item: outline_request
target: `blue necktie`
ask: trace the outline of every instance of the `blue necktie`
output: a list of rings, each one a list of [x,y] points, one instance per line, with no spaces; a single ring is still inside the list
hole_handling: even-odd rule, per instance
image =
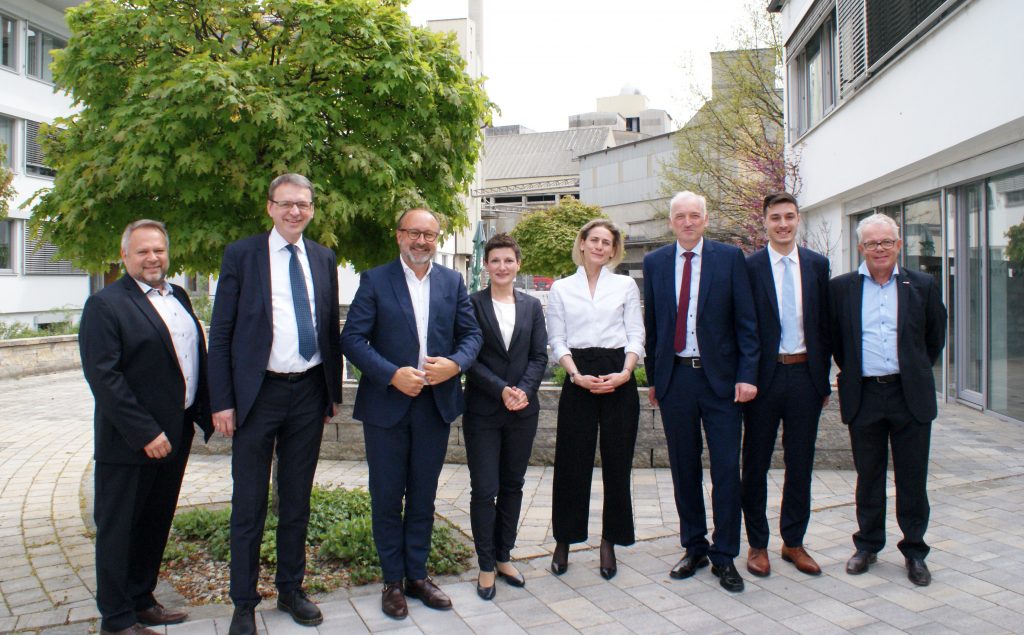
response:
[[[787,353],[794,353],[798,344],[799,337],[796,302],[795,284],[789,256],[784,256],[782,260],[784,267],[782,286],[782,306],[780,307],[781,337],[782,348]]]
[[[307,360],[311,359],[317,352],[317,347],[314,326],[312,320],[308,293],[302,268],[299,260],[297,247],[290,243],[287,247],[290,253],[289,272],[294,309],[296,317],[300,355]]]

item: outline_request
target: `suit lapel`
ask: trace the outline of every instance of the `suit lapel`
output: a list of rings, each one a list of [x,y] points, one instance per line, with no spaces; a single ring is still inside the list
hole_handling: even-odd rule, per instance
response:
[[[715,260],[717,253],[712,241],[705,239],[702,250],[697,313],[697,320],[699,324],[711,287],[716,267]]]
[[[309,264],[313,287],[313,294],[315,305],[315,325],[320,351],[324,351],[326,343],[320,341],[320,334],[329,331],[321,327],[326,321],[328,313],[325,309],[327,308],[329,299],[325,297],[326,289],[330,286],[323,283],[327,280],[325,268],[318,255],[314,254],[312,242],[304,238],[304,244]]]
[[[273,327],[272,294],[269,249],[269,231],[265,236],[256,255],[257,259],[256,275],[259,288],[263,291],[262,296],[266,318],[272,329]]]
[[[801,285],[801,295],[802,299],[805,342],[812,340],[805,335],[812,332],[809,321],[815,313],[812,308],[818,306],[817,289],[817,285],[814,280],[812,265],[802,249],[797,248],[797,253],[800,267]]]
[[[909,312],[910,300],[911,284],[908,277],[904,276],[901,271],[894,281],[897,288],[897,348],[906,322],[906,317]]]
[[[433,333],[430,325],[440,324],[440,321],[436,319],[430,319],[430,316],[437,316],[441,315],[443,306],[446,301],[444,283],[437,264],[432,264],[429,275],[429,284],[430,292],[427,325],[427,355],[443,354],[444,344],[441,344],[436,347],[431,346],[431,337]]]
[[[661,272],[660,279],[656,282],[660,287],[661,297],[667,298],[670,304],[673,318],[672,325],[672,332],[674,333],[678,309],[678,303],[675,295],[676,291],[675,286],[675,256],[676,252],[675,241],[666,250],[664,256],[663,263],[659,271]]]
[[[526,313],[527,305],[521,292],[514,291],[515,301],[515,322],[512,335],[506,353],[511,359],[511,352],[513,348],[517,343],[517,339],[521,336],[527,317]]]
[[[395,260],[392,264],[389,277],[390,277],[393,290],[401,310],[405,316],[408,324],[416,341],[419,341],[418,331],[416,325],[416,321],[411,298],[406,280],[403,266],[399,260]],[[433,288],[431,288],[431,296],[432,302],[434,297]]]
[[[145,316],[159,334],[166,350],[171,356],[177,366],[177,357],[169,331],[163,320],[136,282],[131,278],[125,275],[122,279],[123,286],[130,299]]]
[[[770,256],[766,247],[758,257],[759,261],[757,269],[762,280],[762,284],[768,298],[768,302],[772,308],[772,313],[775,317],[777,323],[781,330],[781,312],[778,304],[778,300],[772,264]]]
[[[853,352],[855,353],[852,367],[856,369],[859,376],[862,366],[862,358],[863,336],[862,324],[863,276],[859,272],[855,272],[855,275],[849,288],[848,306],[850,307],[850,322],[852,329],[851,339],[854,343]]]
[[[493,304],[493,300],[490,294],[490,287],[487,288],[487,297],[486,301],[482,302],[482,309],[485,324],[480,325],[482,328],[486,328],[493,333],[504,347],[504,342],[501,334],[500,325]],[[516,326],[519,327],[518,318],[518,309],[517,311],[517,321]]]

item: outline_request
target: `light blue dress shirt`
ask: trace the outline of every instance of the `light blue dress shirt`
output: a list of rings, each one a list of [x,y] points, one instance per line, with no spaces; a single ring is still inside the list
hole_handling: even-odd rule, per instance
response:
[[[863,276],[862,309],[862,376],[866,377],[890,375],[899,373],[899,367],[897,349],[897,326],[898,308],[897,289],[899,269],[896,264],[890,279],[883,285],[879,285],[871,276],[864,261],[857,271]]]

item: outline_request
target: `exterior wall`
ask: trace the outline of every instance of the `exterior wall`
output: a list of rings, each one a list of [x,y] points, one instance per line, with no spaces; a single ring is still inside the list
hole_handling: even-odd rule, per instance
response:
[[[850,203],[901,182],[928,175],[932,188],[943,185],[940,170],[1024,139],[1024,85],[1008,79],[1007,71],[1024,55],[1024,41],[1019,34],[1024,28],[1024,12],[1015,0],[973,0],[904,53],[793,145],[800,151],[803,188],[799,199],[807,216],[825,212],[827,203],[840,201],[846,214],[862,210],[865,201]],[[794,13],[787,4],[783,12],[785,25],[797,26],[787,15]]]
[[[64,38],[70,36],[61,13],[33,0],[0,0],[0,12],[19,20],[16,62],[19,68],[14,71],[0,66],[0,115],[15,119],[13,169],[15,176],[13,183],[16,194],[10,205],[9,217],[12,221],[13,272],[0,273],[0,322],[22,322],[30,325],[64,319],[62,309],[68,309],[76,317],[89,293],[89,278],[86,274],[63,275],[36,275],[24,273],[25,247],[23,237],[24,223],[31,215],[31,209],[19,209],[39,189],[52,187],[53,179],[25,174],[25,128],[22,120],[51,123],[56,117],[69,114],[71,110],[70,100],[63,94],[54,92],[53,84],[26,76],[25,67],[25,22],[29,22],[46,31]]]
[[[79,368],[81,364],[76,334],[61,336],[7,340],[0,341],[0,379],[17,378]]]

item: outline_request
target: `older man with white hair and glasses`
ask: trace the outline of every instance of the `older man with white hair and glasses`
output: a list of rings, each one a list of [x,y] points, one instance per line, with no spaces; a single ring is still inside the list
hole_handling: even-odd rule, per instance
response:
[[[875,214],[862,220],[857,227],[858,250],[864,258],[858,270],[837,277],[831,281],[833,356],[840,369],[838,384],[842,422],[848,425],[857,477],[856,511],[859,530],[852,536],[856,550],[845,566],[849,575],[865,573],[885,544],[886,475],[889,447],[891,443],[896,493],[896,517],[904,536],[897,546],[905,557],[909,580],[920,587],[929,585],[932,577],[924,561],[930,549],[924,540],[930,513],[926,487],[931,423],[938,413],[933,368],[945,343],[947,313],[941,298],[941,289],[932,276],[897,266],[901,243],[898,224],[887,215]]]

